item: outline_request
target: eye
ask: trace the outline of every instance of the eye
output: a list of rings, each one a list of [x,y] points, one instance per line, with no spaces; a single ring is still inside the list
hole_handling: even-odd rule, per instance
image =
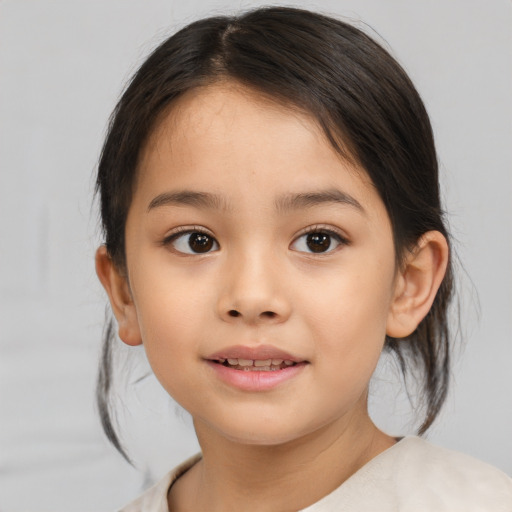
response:
[[[196,231],[185,231],[172,235],[164,241],[164,245],[171,245],[176,252],[187,254],[202,254],[218,250],[219,248],[218,242],[210,235],[204,232]]]
[[[338,234],[332,231],[326,230],[315,230],[304,234],[295,239],[291,246],[292,249],[296,251],[310,253],[324,253],[331,252],[342,244],[346,244],[348,242]]]

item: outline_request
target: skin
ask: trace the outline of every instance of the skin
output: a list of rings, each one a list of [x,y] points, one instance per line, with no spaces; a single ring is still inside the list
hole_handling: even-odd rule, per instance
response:
[[[136,186],[126,225],[126,269],[115,268],[104,248],[98,250],[96,261],[98,274],[109,295],[123,341],[131,345],[143,343],[153,371],[167,392],[192,415],[204,458],[176,482],[169,493],[170,510],[239,510],[242,502],[244,511],[295,510],[308,506],[333,490],[363,465],[396,442],[373,424],[367,412],[368,384],[381,353],[386,333],[397,337],[409,335],[428,312],[445,271],[448,254],[445,238],[435,231],[424,234],[401,268],[397,268],[390,221],[384,206],[364,170],[339,158],[312,118],[276,104],[237,84],[223,83],[188,92],[160,120],[142,153]],[[210,355],[237,344],[253,348],[271,344],[305,362],[300,372],[266,392],[241,390],[222,381],[207,361]],[[345,201],[320,200],[310,206],[289,202],[289,196],[335,190],[344,194]],[[321,253],[310,252],[306,231],[332,232],[330,249]],[[214,205],[187,200],[169,201],[161,196],[185,191],[218,195]],[[205,232],[213,243],[211,251],[197,254],[190,251],[188,230]]]

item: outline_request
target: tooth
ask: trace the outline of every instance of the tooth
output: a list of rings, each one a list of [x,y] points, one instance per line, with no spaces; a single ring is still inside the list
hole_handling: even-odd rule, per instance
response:
[[[284,364],[288,366],[293,365],[293,361],[289,360],[284,360]]]
[[[255,360],[254,362],[254,366],[259,367],[270,366],[272,362],[271,358],[266,360]]]
[[[240,359],[239,357],[238,362],[238,364],[241,366],[252,366],[253,364],[253,360],[247,359]]]
[[[219,358],[218,361],[219,363],[223,363],[227,360],[223,358]]]
[[[238,365],[239,363],[238,359],[236,359],[228,358],[228,363],[233,366]]]
[[[272,359],[271,361],[272,365],[276,365],[277,366],[283,363],[283,360],[281,359]]]

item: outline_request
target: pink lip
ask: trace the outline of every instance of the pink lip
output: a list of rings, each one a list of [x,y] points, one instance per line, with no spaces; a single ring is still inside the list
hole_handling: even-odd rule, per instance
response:
[[[214,371],[216,376],[222,381],[232,387],[238,388],[243,391],[256,392],[268,391],[293,378],[302,372],[308,364],[305,361],[289,367],[274,371],[249,371],[239,370],[227,367],[210,360],[206,362],[210,368]]]
[[[237,346],[230,347],[219,351],[207,357],[206,361],[208,365],[213,371],[216,377],[229,386],[234,387],[240,390],[250,392],[256,392],[269,391],[278,386],[292,379],[301,373],[308,366],[308,361],[283,351],[275,347],[267,345],[262,345],[257,347]],[[273,371],[247,371],[234,369],[223,365],[216,361],[229,358],[238,359],[248,359],[257,360],[276,359],[289,360],[297,364]]]
[[[256,360],[277,359],[290,360],[296,363],[305,362],[305,360],[301,358],[288,353],[270,345],[262,345],[253,347],[238,345],[240,346],[234,346],[223,349],[205,358],[205,359],[213,361],[221,359],[227,359],[231,358],[236,359],[247,359]]]

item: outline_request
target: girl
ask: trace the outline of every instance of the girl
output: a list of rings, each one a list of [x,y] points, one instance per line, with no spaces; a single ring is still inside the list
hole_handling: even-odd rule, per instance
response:
[[[388,53],[362,32],[337,20],[299,9],[275,7],[252,11],[240,17],[215,17],[191,24],[158,47],[137,72],[115,110],[102,153],[97,181],[105,239],[96,256],[97,273],[109,296],[121,339],[128,345],[143,344],[154,373],[168,393],[191,414],[202,452],[172,471],[124,511],[392,511],[512,511],[512,481],[498,470],[465,456],[437,448],[416,437],[395,438],[378,429],[367,411],[368,385],[382,350],[393,351],[403,368],[420,374],[426,409],[419,434],[426,432],[438,414],[447,393],[450,338],[446,313],[453,290],[449,243],[440,205],[437,164],[430,124],[422,102],[406,74]],[[122,451],[106,409],[112,330],[107,329],[98,398],[107,436]]]

